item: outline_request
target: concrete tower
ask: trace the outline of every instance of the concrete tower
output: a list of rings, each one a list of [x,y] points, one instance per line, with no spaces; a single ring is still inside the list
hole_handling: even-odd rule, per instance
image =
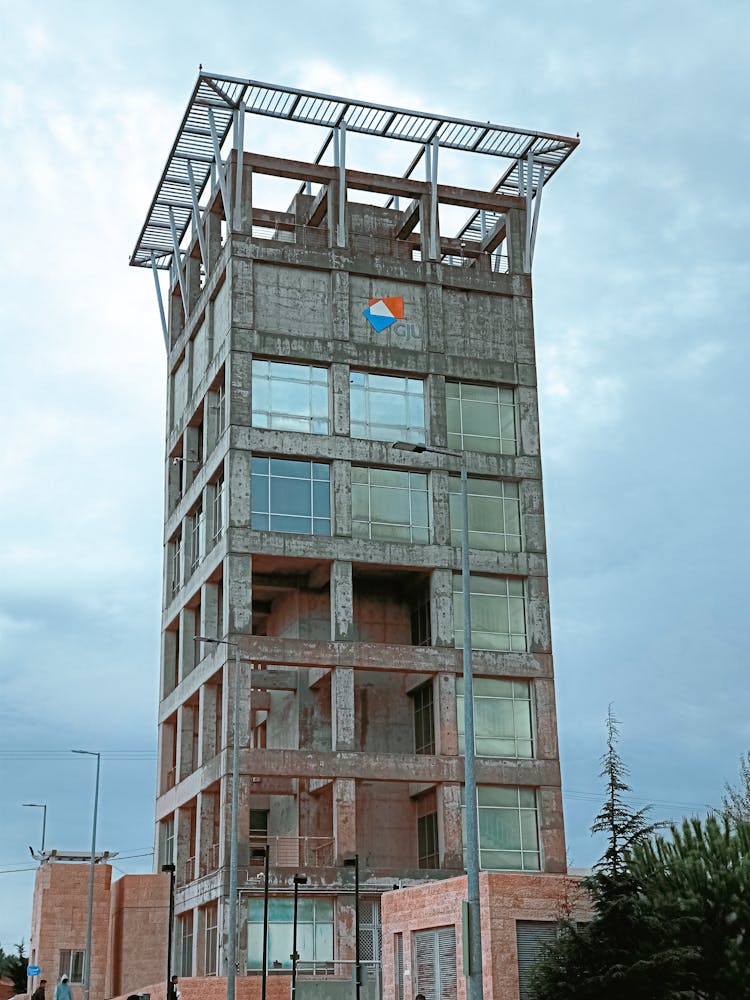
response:
[[[365,965],[379,958],[379,895],[395,885],[461,874],[463,744],[460,459],[468,467],[476,767],[482,869],[562,873],[566,869],[551,649],[530,272],[543,185],[577,146],[577,140],[332,97],[201,72],[130,262],[154,270],[168,359],[164,568],[157,830],[158,864],[176,863],[176,972],[184,976],[226,973],[233,746],[239,741],[237,965],[242,975],[262,967],[264,848],[269,845],[268,967],[288,969],[292,947],[293,877],[299,873],[298,947],[301,969],[335,969],[354,959],[353,872],[343,862],[358,854],[361,892],[360,956]],[[235,669],[239,657],[239,730],[233,731]],[[499,179],[489,191],[475,188],[487,165]],[[160,288],[162,270],[169,278],[166,306]],[[394,177],[393,164],[400,153],[405,171]]]

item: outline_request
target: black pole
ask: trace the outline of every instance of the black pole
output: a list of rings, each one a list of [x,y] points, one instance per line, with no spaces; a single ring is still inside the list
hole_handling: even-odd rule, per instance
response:
[[[293,916],[293,948],[291,956],[292,964],[291,1000],[296,1000],[296,984],[298,955],[297,948],[297,930],[298,908],[298,886],[307,882],[307,877],[296,874],[293,879],[294,889]]]
[[[170,877],[169,902],[168,933],[167,962],[167,973],[166,1000],[171,1000],[170,993],[170,989],[172,974],[173,925],[174,921],[175,887],[175,864],[166,864],[162,866],[162,872],[168,872]]]
[[[263,940],[262,963],[262,1000],[266,1000],[267,983],[268,943],[268,917],[269,895],[269,845],[265,844],[264,872],[264,897],[263,920]]]
[[[360,910],[359,887],[359,857],[356,853],[354,858],[355,878],[355,976],[356,988],[355,990],[356,1000],[360,1000],[361,986],[361,966],[360,943]]]

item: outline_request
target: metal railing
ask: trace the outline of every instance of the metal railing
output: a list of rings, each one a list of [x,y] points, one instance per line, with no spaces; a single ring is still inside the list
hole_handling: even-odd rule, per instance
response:
[[[206,852],[201,867],[201,875],[206,875],[216,871],[219,869],[219,844],[213,844]]]
[[[195,880],[195,857],[190,857],[184,861],[184,862],[178,869],[176,881],[178,885],[186,885]]]
[[[252,837],[250,841],[239,845],[238,863],[241,868],[251,870],[253,874],[262,869],[264,861],[262,852],[267,842],[269,847],[269,865],[273,868],[289,868],[293,869],[329,867],[333,866],[335,855],[335,841],[332,837]]]

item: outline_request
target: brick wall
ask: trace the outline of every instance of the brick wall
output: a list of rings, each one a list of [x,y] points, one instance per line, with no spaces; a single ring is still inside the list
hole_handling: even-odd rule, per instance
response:
[[[140,992],[141,984],[153,982],[166,973],[169,905],[169,876],[165,874],[151,875],[125,875],[113,884],[111,898],[109,956],[105,996]]]
[[[226,1000],[226,977],[193,977],[179,979],[180,1000]],[[236,980],[236,1000],[261,1000],[261,975],[238,976]],[[271,974],[267,980],[267,1000],[289,1000],[291,977],[287,974]],[[165,1000],[165,981],[141,987],[136,992],[149,993],[151,1000]],[[115,1000],[127,1000],[128,993],[112,999]]]

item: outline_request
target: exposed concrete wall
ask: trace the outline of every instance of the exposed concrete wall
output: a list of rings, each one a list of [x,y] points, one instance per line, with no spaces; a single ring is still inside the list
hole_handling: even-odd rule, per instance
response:
[[[166,967],[169,900],[169,875],[126,875],[113,883],[110,908],[110,933],[105,996],[136,992],[143,983],[152,981],[163,975],[166,980]]]

